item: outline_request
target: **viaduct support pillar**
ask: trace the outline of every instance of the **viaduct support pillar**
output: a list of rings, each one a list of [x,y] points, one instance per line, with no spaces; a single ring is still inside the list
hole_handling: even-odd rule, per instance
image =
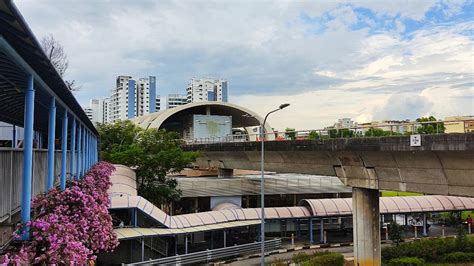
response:
[[[234,169],[220,168],[218,168],[218,178],[227,177],[232,177],[234,172]]]
[[[364,266],[377,266],[381,265],[380,229],[379,216],[379,190],[353,187],[352,193],[353,211],[353,227],[354,249],[354,259],[355,265]]]

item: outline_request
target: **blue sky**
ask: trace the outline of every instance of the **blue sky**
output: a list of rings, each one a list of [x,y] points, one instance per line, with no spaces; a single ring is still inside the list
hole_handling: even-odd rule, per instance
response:
[[[67,78],[76,79],[83,89],[75,95],[85,105],[89,98],[107,96],[117,75],[126,74],[138,77],[157,76],[158,94],[183,93],[188,82],[193,77],[225,78],[229,81],[230,101],[252,109],[262,114],[283,102],[289,102],[293,105],[269,120],[275,128],[295,127],[299,129],[319,128],[332,124],[340,117],[350,117],[360,122],[385,119],[413,119],[420,116],[433,115],[441,118],[454,115],[474,115],[474,47],[474,1],[330,1],[172,1],[130,0],[102,1],[16,0],[15,2],[37,36],[52,34],[63,44],[70,60],[70,67]]]

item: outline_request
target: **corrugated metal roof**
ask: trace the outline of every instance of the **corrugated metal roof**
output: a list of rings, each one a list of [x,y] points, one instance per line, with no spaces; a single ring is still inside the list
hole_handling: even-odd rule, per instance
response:
[[[199,232],[215,230],[221,230],[229,228],[234,228],[247,226],[260,224],[260,220],[251,220],[247,221],[237,221],[211,225],[202,226],[198,226],[182,229],[168,229],[146,228],[118,228],[113,230],[117,235],[119,240],[123,240],[137,238],[157,236],[169,236],[182,234]]]
[[[432,195],[428,196],[411,196],[389,197],[380,197],[380,213],[384,214],[397,213],[439,212],[447,211],[474,210],[474,198],[459,197],[439,195]],[[352,198],[335,198],[333,199],[307,199],[300,201],[300,205],[308,207],[311,211],[311,215],[315,217],[340,216],[352,215]]]
[[[260,195],[260,177],[253,175],[246,175],[237,177],[227,178],[205,177],[177,177],[178,187],[182,192],[182,197],[226,196],[245,195]],[[292,194],[336,193],[351,193],[351,188],[344,185],[337,177],[317,176],[312,176],[301,174],[274,174],[265,176],[265,195]]]

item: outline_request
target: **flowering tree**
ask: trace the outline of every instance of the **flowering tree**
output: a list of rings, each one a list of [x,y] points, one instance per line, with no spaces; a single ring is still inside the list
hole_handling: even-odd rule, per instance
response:
[[[0,258],[0,263],[30,264],[34,263],[49,264],[83,264],[96,258],[95,254],[102,252],[111,252],[118,244],[118,240],[113,230],[111,217],[108,212],[108,199],[107,190],[111,186],[110,176],[115,169],[110,163],[100,162],[93,167],[80,181],[71,181],[63,192],[57,188],[52,189],[48,193],[37,196],[32,203],[32,207],[40,211],[33,221],[28,224],[30,228],[30,241],[23,242],[18,249]]]

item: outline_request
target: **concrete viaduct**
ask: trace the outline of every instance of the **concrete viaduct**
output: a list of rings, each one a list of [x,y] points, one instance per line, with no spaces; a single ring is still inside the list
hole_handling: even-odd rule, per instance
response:
[[[265,170],[283,173],[301,173],[339,177],[345,185],[353,187],[354,254],[356,265],[380,265],[379,190],[407,191],[434,194],[465,196],[474,196],[474,133],[452,134],[421,135],[421,146],[411,146],[409,136],[362,138],[345,138],[321,140],[269,141],[265,143]],[[223,143],[187,145],[183,149],[201,152],[195,164],[201,168],[218,168],[220,173],[229,174],[234,169],[260,170],[260,142],[233,142]]]

